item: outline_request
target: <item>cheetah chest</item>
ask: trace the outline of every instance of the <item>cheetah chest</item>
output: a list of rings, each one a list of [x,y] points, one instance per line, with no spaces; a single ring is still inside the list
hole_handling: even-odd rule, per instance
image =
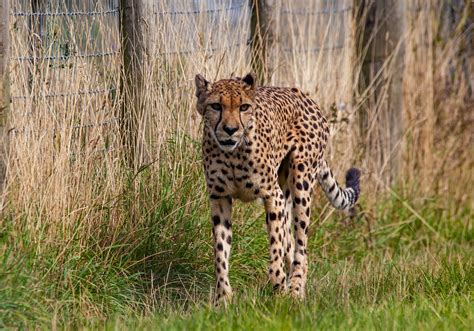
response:
[[[259,158],[255,159],[249,159],[243,155],[238,154],[231,157],[217,159],[212,165],[206,165],[206,172],[208,176],[209,187],[211,194],[228,196],[246,202],[267,196],[269,194],[271,178],[274,178],[274,169]]]

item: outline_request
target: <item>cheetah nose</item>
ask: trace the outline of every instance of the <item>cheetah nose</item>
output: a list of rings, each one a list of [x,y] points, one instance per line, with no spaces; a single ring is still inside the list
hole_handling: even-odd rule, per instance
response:
[[[223,130],[230,136],[231,136],[239,129],[237,128],[239,127],[235,128],[228,127],[224,125]]]

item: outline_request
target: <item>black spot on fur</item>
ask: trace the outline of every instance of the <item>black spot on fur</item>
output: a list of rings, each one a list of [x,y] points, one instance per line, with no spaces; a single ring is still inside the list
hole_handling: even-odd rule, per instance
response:
[[[324,181],[327,180],[328,176],[329,176],[329,172],[325,172],[322,177],[323,182]]]
[[[309,188],[309,183],[305,180],[304,179],[303,184],[304,190],[308,190]]]

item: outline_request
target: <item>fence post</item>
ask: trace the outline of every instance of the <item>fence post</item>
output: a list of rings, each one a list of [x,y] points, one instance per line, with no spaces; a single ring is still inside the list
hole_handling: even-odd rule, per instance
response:
[[[123,144],[125,148],[125,156],[129,166],[133,168],[137,166],[138,147],[139,143],[138,138],[139,125],[142,112],[142,103],[143,75],[144,38],[141,26],[143,18],[143,0],[120,0],[121,18],[121,35],[123,55],[123,76],[121,84],[122,95],[124,99],[122,105],[120,117],[121,125],[121,135]]]
[[[9,99],[8,59],[9,57],[9,27],[8,23],[9,11],[9,0],[4,0],[0,2],[0,80],[1,78],[0,87],[0,194],[2,194],[5,182],[7,156],[8,154],[8,134],[6,126],[10,100]],[[0,199],[0,209],[2,208],[2,199]]]
[[[362,0],[361,2],[369,11],[363,34],[365,42],[370,42],[367,54],[364,59],[364,79],[369,82],[373,81],[379,72],[383,73],[381,77],[383,84],[376,84],[375,98],[380,105],[380,112],[377,116],[377,120],[387,135],[386,147],[378,152],[382,154],[376,157],[381,161],[380,166],[388,168],[383,172],[384,180],[389,183],[394,183],[398,178],[400,172],[402,157],[403,118],[403,106],[404,102],[403,91],[404,58],[405,54],[404,36],[405,32],[405,11],[406,1],[392,0]],[[381,86],[387,87],[386,94],[382,90]]]
[[[265,82],[269,82],[277,69],[277,60],[279,28],[282,3],[282,0],[252,0],[252,23],[251,28],[253,56],[253,69],[263,78]]]

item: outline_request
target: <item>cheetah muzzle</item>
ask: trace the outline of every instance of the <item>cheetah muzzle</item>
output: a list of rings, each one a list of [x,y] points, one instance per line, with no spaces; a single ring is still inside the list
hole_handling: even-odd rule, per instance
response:
[[[250,73],[243,78],[225,79],[212,83],[199,74],[195,78],[197,102],[197,111],[202,115],[204,123],[202,146],[203,160],[212,216],[216,279],[216,302],[227,301],[233,296],[228,276],[232,234],[231,209],[233,200],[251,201],[257,199],[263,199],[266,211],[266,224],[270,245],[270,263],[268,271],[270,281],[277,292],[290,291],[292,297],[304,298],[308,267],[307,256],[307,235],[310,218],[311,196],[315,186],[318,182],[334,208],[350,211],[356,203],[360,193],[359,182],[360,170],[353,168],[348,171],[346,177],[346,188],[340,187],[324,158],[329,131],[327,122],[316,103],[308,96],[295,88],[257,86],[254,74]]]

